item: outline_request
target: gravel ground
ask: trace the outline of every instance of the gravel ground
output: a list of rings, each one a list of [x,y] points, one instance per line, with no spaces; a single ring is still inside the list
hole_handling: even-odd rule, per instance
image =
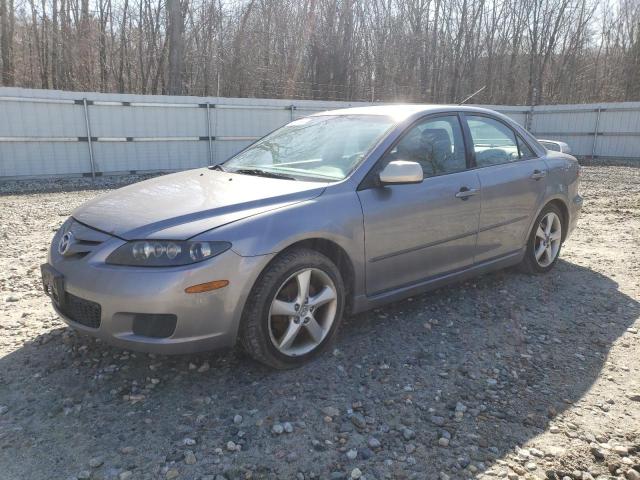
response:
[[[332,352],[296,371],[271,371],[234,352],[194,356],[164,357],[122,351],[76,335],[59,320],[40,291],[39,266],[44,260],[52,234],[74,207],[108,188],[140,178],[104,178],[93,185],[87,180],[2,184],[0,191],[2,249],[0,253],[0,479],[205,479],[296,478],[439,479],[458,478],[640,479],[640,169],[620,167],[586,167],[583,176],[584,214],[553,273],[545,276],[529,276],[510,270],[492,274],[347,319]]]

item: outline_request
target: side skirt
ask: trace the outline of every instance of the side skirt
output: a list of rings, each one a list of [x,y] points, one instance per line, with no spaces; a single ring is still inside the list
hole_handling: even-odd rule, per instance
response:
[[[354,314],[374,308],[415,295],[439,288],[445,285],[475,277],[482,274],[519,264],[526,250],[522,249],[503,256],[485,261],[479,264],[460,270],[453,271],[439,276],[427,278],[412,284],[402,286],[396,289],[376,293],[369,296],[365,295],[359,295],[354,298],[353,305],[351,312]]]

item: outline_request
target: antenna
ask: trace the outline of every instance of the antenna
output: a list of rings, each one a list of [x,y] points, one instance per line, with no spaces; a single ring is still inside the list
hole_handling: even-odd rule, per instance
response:
[[[486,85],[467,97],[458,104],[458,105],[462,105],[466,103],[469,100],[481,92],[486,88]]]

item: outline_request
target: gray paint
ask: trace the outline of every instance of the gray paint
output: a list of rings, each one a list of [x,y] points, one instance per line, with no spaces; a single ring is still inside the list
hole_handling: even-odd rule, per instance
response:
[[[350,289],[352,312],[357,312],[494,269],[516,264],[523,258],[527,237],[540,211],[550,200],[558,200],[567,208],[567,236],[575,226],[582,203],[578,190],[579,166],[573,157],[535,147],[541,157],[498,166],[478,168],[429,178],[418,184],[376,186],[363,183],[384,153],[411,123],[427,115],[450,111],[490,113],[480,108],[444,107],[372,107],[367,113],[394,111],[398,123],[344,181],[327,184],[249,177],[204,168],[160,177],[117,190],[88,203],[74,211],[73,216],[85,224],[114,235],[90,234],[104,241],[82,258],[62,257],[56,249],[63,232],[55,234],[49,253],[49,262],[65,276],[67,292],[103,305],[101,328],[92,330],[69,321],[73,326],[121,347],[168,353],[190,352],[233,345],[246,299],[260,273],[277,254],[300,241],[322,239],[345,252],[355,275]],[[123,238],[185,239],[232,242],[231,249],[210,260],[184,267],[156,268],[112,266],[105,263],[107,256],[124,243]],[[157,339],[133,336],[130,312],[177,314],[179,327],[170,339]],[[195,295],[185,294],[185,287],[220,279],[230,280],[228,288]],[[462,186],[478,191],[466,199],[456,197]],[[544,177],[530,178],[537,169],[547,172]],[[503,115],[494,116],[520,129]],[[88,236],[87,229],[77,229],[78,236]]]
[[[112,191],[87,202],[71,214],[80,222],[126,240],[145,239],[162,239],[185,240],[205,231],[251,216],[317,197],[324,189],[324,185],[316,182],[288,181],[228,173],[204,168],[172,174],[169,183],[163,176]]]

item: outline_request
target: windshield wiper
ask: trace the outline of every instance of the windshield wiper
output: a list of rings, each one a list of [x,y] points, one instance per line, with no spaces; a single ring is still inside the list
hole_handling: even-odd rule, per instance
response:
[[[254,168],[246,168],[244,169],[237,169],[232,171],[231,173],[237,173],[249,175],[260,176],[264,177],[291,180],[296,180],[294,177],[284,174],[273,172],[263,170]]]
[[[223,166],[219,164],[220,165],[216,165],[208,167],[208,168],[212,170],[216,170],[224,172],[226,172],[226,170]]]

